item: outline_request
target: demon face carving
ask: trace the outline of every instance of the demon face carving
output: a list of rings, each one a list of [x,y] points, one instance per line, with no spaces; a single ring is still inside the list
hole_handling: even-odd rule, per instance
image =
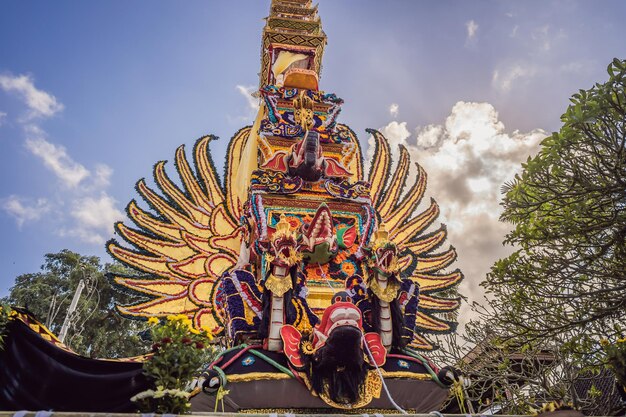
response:
[[[280,333],[284,343],[284,351],[293,367],[300,372],[309,389],[329,404],[342,407],[352,407],[366,405],[376,393],[372,392],[371,385],[368,380],[375,376],[370,375],[370,370],[374,365],[381,366],[385,363],[386,352],[377,333],[364,334],[360,310],[349,301],[339,301],[326,309],[321,322],[310,335],[304,336],[293,326],[283,326]]]
[[[302,255],[298,249],[298,237],[297,232],[292,230],[284,214],[282,214],[271,237],[268,250],[265,255],[265,259],[268,265],[269,271],[269,275],[265,282],[265,286],[276,295],[283,295],[287,290],[292,289],[291,277],[290,276],[291,268],[299,264],[302,260]]]
[[[313,219],[310,223],[303,226],[303,232],[301,237],[303,258],[308,264],[324,264],[328,262],[337,254],[338,250],[351,247],[356,238],[356,231],[354,227],[342,227],[336,231],[333,222],[333,217],[330,210],[326,204],[322,203],[319,207]]]
[[[390,302],[396,298],[400,283],[399,272],[400,268],[398,260],[398,248],[396,244],[390,240],[384,225],[382,223],[374,234],[374,240],[372,245],[366,248],[368,276],[367,285],[375,294],[380,299],[386,302]]]
[[[302,242],[304,258],[307,262],[323,264],[328,262],[338,251],[337,237],[334,231],[332,215],[327,205],[322,203],[318,209],[313,219],[310,223],[303,226]]]
[[[290,152],[282,151],[278,151],[262,165],[263,169],[288,173],[292,176],[300,177],[306,181],[312,182],[320,180],[323,176],[329,178],[343,178],[350,177],[350,172],[338,161],[330,157],[325,157],[323,151],[318,132],[312,131],[307,131],[301,139],[291,147]]]

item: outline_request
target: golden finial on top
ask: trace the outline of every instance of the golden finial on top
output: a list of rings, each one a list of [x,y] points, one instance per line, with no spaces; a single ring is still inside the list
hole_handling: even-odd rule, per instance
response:
[[[284,234],[286,234],[291,231],[291,226],[289,222],[286,218],[285,214],[281,214],[279,222],[276,225],[276,229],[275,227],[276,233]]]
[[[374,234],[374,241],[388,241],[389,235],[388,231],[387,231],[384,223],[381,223],[378,228],[376,232]]]

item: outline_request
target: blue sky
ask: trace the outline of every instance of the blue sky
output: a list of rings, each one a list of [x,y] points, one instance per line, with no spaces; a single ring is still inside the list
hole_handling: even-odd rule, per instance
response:
[[[47,2],[0,2],[0,177],[0,227],[3,237],[0,243],[0,296],[5,295],[17,274],[37,271],[45,253],[68,249],[109,259],[102,243],[112,235],[112,222],[121,216],[126,203],[136,196],[133,186],[140,177],[150,178],[154,162],[171,158],[178,144],[192,145],[197,137],[210,133],[222,137],[212,148],[217,165],[222,165],[227,141],[239,128],[252,122],[255,112],[246,91],[258,83],[261,32],[270,1],[231,1],[225,2],[173,1]],[[321,0],[319,10],[328,39],[320,88],[336,93],[346,101],[339,121],[349,124],[367,144],[366,127],[383,129],[393,144],[405,143],[430,175],[430,194],[437,199],[450,230],[450,242],[459,250],[459,264],[467,274],[466,292],[471,293],[492,262],[507,252],[500,244],[508,226],[497,223],[499,187],[537,147],[542,136],[558,128],[570,94],[607,78],[605,70],[612,57],[626,57],[626,3],[619,1],[419,1]]]

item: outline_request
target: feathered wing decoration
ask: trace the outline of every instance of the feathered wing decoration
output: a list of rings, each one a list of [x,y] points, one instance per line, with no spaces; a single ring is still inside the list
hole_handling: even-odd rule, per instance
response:
[[[446,333],[454,331],[456,323],[437,316],[441,313],[451,313],[460,306],[460,298],[448,299],[436,295],[441,292],[447,292],[463,279],[463,275],[458,269],[451,272],[444,272],[456,259],[457,255],[453,246],[442,252],[435,251],[445,242],[447,234],[444,224],[433,232],[427,232],[428,227],[438,218],[439,208],[436,202],[431,199],[429,207],[421,213],[415,213],[426,191],[427,177],[422,167],[415,163],[418,175],[409,179],[409,173],[411,162],[409,153],[405,147],[400,146],[400,156],[393,172],[389,144],[381,133],[371,129],[367,132],[372,134],[375,140],[375,158],[371,166],[368,180],[371,185],[371,197],[372,203],[389,232],[389,237],[402,250],[400,254],[401,276],[409,278],[419,284],[419,305],[416,317],[415,335],[410,347],[426,350],[433,350],[433,345],[420,334],[427,333]]]
[[[130,317],[143,318],[182,314],[192,318],[195,328],[210,328],[216,335],[223,331],[223,309],[220,303],[218,284],[221,274],[236,263],[242,238],[238,223],[241,213],[241,202],[233,200],[236,195],[229,188],[250,131],[249,127],[240,130],[230,142],[227,157],[225,186],[221,185],[210,155],[208,144],[216,138],[208,135],[197,140],[193,150],[193,170],[186,156],[183,145],[176,150],[175,165],[182,187],[173,182],[165,172],[166,161],[158,162],[154,167],[154,180],[160,192],[151,189],[143,179],[137,182],[136,189],[154,213],[141,209],[133,199],[127,207],[127,212],[135,227],[131,227],[121,222],[115,225],[117,233],[133,247],[127,248],[114,240],[107,242],[107,249],[114,258],[127,265],[146,274],[142,277],[113,276],[114,283],[126,289],[145,295],[147,300],[133,305],[117,307],[120,313]]]

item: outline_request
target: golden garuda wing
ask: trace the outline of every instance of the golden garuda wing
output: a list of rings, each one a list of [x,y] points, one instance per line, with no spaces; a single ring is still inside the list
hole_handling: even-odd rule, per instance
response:
[[[145,274],[139,277],[118,275],[111,277],[114,283],[126,289],[145,296],[143,301],[133,305],[117,306],[119,312],[126,316],[137,318],[161,317],[182,314],[192,319],[196,328],[211,329],[216,336],[223,331],[223,311],[218,286],[221,274],[236,263],[242,238],[241,231],[238,226],[241,213],[241,203],[230,186],[237,171],[241,155],[250,131],[249,127],[240,130],[230,142],[227,157],[225,185],[221,185],[207,146],[216,137],[206,136],[198,139],[193,150],[193,171],[182,145],[176,150],[175,165],[182,187],[171,180],[165,172],[166,161],[158,162],[154,167],[154,180],[160,192],[151,189],[142,178],[135,187],[152,211],[143,210],[134,200],[127,205],[127,213],[135,227],[119,222],[115,225],[117,234],[130,244],[131,248],[124,247],[114,239],[107,242],[107,249],[112,256],[121,262]]]
[[[432,198],[428,208],[419,214],[415,212],[426,191],[427,175],[421,166],[416,163],[417,175],[409,180],[409,173],[411,162],[409,153],[405,147],[400,144],[400,157],[392,173],[391,153],[388,142],[380,132],[371,129],[367,131],[375,138],[375,158],[371,166],[368,180],[371,185],[370,194],[372,203],[389,232],[389,238],[402,250],[400,262],[402,276],[408,277],[419,285],[419,301],[414,339],[410,346],[425,350],[432,350],[434,345],[420,335],[426,333],[448,333],[456,330],[455,311],[460,305],[460,298],[444,298],[439,295],[449,293],[464,276],[459,269],[449,272],[445,271],[456,259],[457,255],[453,246],[442,252],[436,250],[445,242],[447,234],[446,226],[442,224],[436,231],[427,231],[439,215],[439,207]],[[444,314],[446,320],[438,316]]]

